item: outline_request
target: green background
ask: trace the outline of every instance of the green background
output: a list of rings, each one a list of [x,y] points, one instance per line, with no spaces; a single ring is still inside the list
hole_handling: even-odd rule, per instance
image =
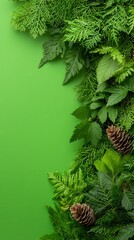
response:
[[[15,6],[12,1],[0,1],[0,27],[1,31],[0,38],[0,240],[33,240],[37,239],[45,233],[50,233],[52,229],[45,205],[52,205],[52,188],[47,179],[47,172],[63,171],[68,169],[74,157],[78,147],[77,144],[70,144],[69,139],[72,133],[76,120],[69,114],[77,107],[77,103],[73,85],[66,86],[62,86],[65,71],[65,67],[63,63],[59,61],[49,63],[40,70],[37,67],[42,55],[42,46],[43,39],[35,40],[24,33],[16,32],[11,26],[10,21],[12,12]]]

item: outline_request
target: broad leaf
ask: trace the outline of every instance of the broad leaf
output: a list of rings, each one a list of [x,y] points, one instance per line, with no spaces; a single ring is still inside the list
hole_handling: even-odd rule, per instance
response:
[[[71,49],[66,52],[65,56],[66,72],[65,78],[63,84],[64,84],[68,83],[71,79],[73,77],[80,72],[80,69],[81,71],[84,65],[84,61],[81,56],[80,54],[80,50],[76,48],[77,49]]]
[[[113,58],[108,54],[109,55],[104,55],[98,64],[97,69],[97,79],[98,83],[101,83],[106,81],[112,77],[113,77],[116,72],[119,68],[120,66],[117,60],[113,60]]]
[[[126,97],[128,93],[128,89],[124,87],[118,87],[120,88],[116,88],[110,91],[112,91],[113,92],[109,98],[108,97],[107,107],[110,106],[112,106],[120,102]]]
[[[97,145],[102,136],[102,130],[100,126],[97,122],[92,122],[90,125],[88,132],[88,138],[91,142],[93,145]]]
[[[101,102],[94,102],[90,104],[90,109],[96,109],[102,106],[104,104]]]
[[[111,171],[112,173],[114,179],[119,173],[120,173],[122,168],[122,164],[120,158],[120,156],[116,151],[112,150],[107,150],[105,154],[102,159],[102,160]]]
[[[91,113],[91,111],[89,105],[83,105],[85,106],[81,106],[75,110],[72,114],[72,115],[81,120],[88,119]]]
[[[96,160],[94,163],[94,164],[98,171],[100,171],[107,175],[114,180],[121,171],[122,167],[122,164],[120,160],[120,155],[115,151],[111,150],[107,150],[105,154],[101,160],[102,161]]]
[[[117,117],[117,112],[118,114],[117,109],[118,108],[112,107],[107,107],[108,115],[109,119],[114,123]]]
[[[98,116],[102,124],[107,120],[107,108],[105,106],[101,108],[98,113]]]
[[[130,192],[125,192],[123,196],[122,203],[122,207],[123,207],[128,211],[134,209],[134,194]]]

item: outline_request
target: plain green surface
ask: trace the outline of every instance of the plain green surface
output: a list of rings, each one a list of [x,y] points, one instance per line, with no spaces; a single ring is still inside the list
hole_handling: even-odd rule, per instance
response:
[[[14,6],[12,1],[2,0],[0,3],[0,28],[1,32],[0,37],[0,240],[33,240],[37,239],[45,233],[50,233],[52,229],[45,206],[52,204],[52,189],[47,179],[47,172],[62,171],[68,169],[74,157],[78,147],[77,144],[70,144],[69,139],[77,121],[70,114],[77,106],[76,96],[72,86],[62,86],[62,81],[64,76],[65,70],[64,66],[62,62],[49,63],[43,68],[39,70],[37,67],[41,57],[42,50],[41,45],[42,39],[38,40],[34,40],[26,34],[14,31],[10,24],[10,18]]]

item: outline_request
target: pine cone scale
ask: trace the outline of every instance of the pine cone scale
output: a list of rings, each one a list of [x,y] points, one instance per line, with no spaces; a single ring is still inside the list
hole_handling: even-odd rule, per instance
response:
[[[116,149],[122,154],[126,154],[130,153],[133,149],[132,144],[131,136],[122,129],[118,127],[116,127],[112,125],[113,126],[109,126],[106,130],[106,131],[108,138]]]
[[[86,204],[81,204],[77,203],[77,204],[72,205],[70,208],[71,213],[73,217],[78,223],[83,225],[87,227],[92,226],[90,225],[94,224],[95,220],[95,216],[94,212],[92,208]]]

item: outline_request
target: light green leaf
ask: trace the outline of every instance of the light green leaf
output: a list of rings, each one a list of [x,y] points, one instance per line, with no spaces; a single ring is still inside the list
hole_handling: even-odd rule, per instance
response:
[[[106,81],[112,77],[113,77],[116,72],[120,67],[120,66],[117,60],[113,60],[113,58],[108,54],[109,55],[104,55],[100,61],[99,62],[97,68],[97,80],[99,84]]]
[[[95,166],[97,170],[107,175],[109,173],[109,169],[107,167],[105,163],[99,160],[96,160],[94,163]]]
[[[117,108],[113,107],[107,107],[108,115],[109,119],[114,123],[117,117],[118,111],[117,113]]]
[[[102,136],[102,130],[100,126],[97,122],[92,122],[90,125],[88,132],[88,137],[93,145],[97,145],[97,144],[101,138]]]
[[[107,108],[105,106],[101,108],[98,113],[98,116],[102,124],[107,120]]]
[[[113,176],[114,179],[120,172],[122,168],[122,164],[120,158],[120,156],[116,151],[108,149],[103,157],[101,161],[106,164],[106,165],[110,170]]]
[[[122,201],[122,207],[123,207],[128,211],[134,209],[134,194],[131,192],[124,192],[123,198]]]
[[[109,98],[108,97],[107,107],[110,106],[112,106],[120,102],[126,97],[128,93],[128,89],[127,89],[124,87],[118,87],[120,88],[115,88],[113,92]]]

